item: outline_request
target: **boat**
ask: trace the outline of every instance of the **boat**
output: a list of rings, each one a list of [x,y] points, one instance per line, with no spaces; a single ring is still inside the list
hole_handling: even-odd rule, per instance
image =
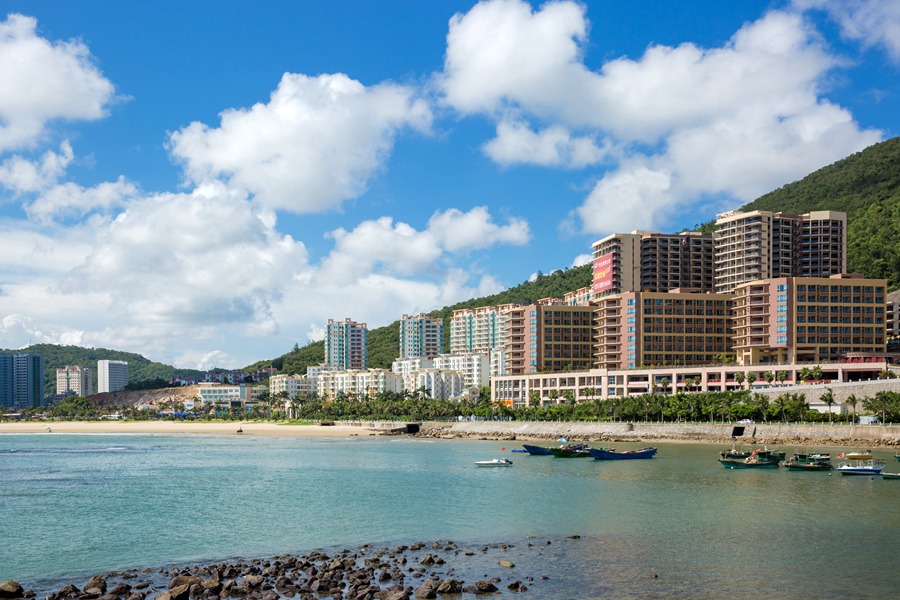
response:
[[[651,447],[647,447],[636,450],[630,450],[618,452],[613,449],[605,448],[589,448],[590,455],[595,459],[600,460],[615,460],[638,459],[652,459],[657,452],[659,448]]]
[[[719,461],[725,469],[741,469],[764,468],[778,468],[780,460],[768,455],[764,455],[762,450],[755,450],[746,458],[741,459],[733,458],[726,458],[720,457]]]
[[[527,444],[523,444],[524,451],[531,455],[548,456],[552,454],[549,448]]]
[[[554,457],[561,458],[582,458],[591,456],[589,448],[586,444],[569,444],[554,448],[549,448],[550,452]]]
[[[893,479],[900,480],[900,473],[890,473],[882,472],[880,476],[884,479]]]
[[[513,465],[512,461],[505,458],[497,458],[489,460],[475,461],[475,465],[479,467],[509,467]]]
[[[781,466],[785,467],[790,471],[829,471],[834,468],[830,461],[830,455],[818,453],[795,453],[789,458],[781,462]]]
[[[885,461],[880,459],[869,459],[867,460],[854,460],[840,464],[837,469],[842,475],[880,475],[885,466]]]
[[[729,449],[727,449],[720,452],[720,458],[729,459],[745,459],[755,455],[761,458],[772,459],[779,461],[785,460],[786,456],[786,452],[773,449],[771,450],[766,447],[761,449],[757,449],[753,451],[740,451],[733,446]]]
[[[861,451],[856,451],[838,454],[838,458],[846,459],[851,461],[864,460],[869,460],[873,459],[873,456],[871,450],[865,450]]]

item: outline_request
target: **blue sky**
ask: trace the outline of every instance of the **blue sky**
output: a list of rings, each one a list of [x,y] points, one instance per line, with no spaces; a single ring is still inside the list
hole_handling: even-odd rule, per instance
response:
[[[41,342],[121,349],[186,368],[239,367],[320,338],[326,319],[349,317],[378,328],[401,317],[499,291],[544,272],[585,263],[593,241],[613,232],[640,229],[675,231],[700,223],[900,131],[900,3],[886,1],[684,2],[398,2],[75,2],[37,1],[0,3],[0,347],[15,348]]]

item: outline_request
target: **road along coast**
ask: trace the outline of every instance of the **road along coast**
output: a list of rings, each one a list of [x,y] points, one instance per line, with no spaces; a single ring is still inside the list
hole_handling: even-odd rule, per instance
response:
[[[638,443],[657,441],[702,443],[731,443],[735,425],[743,428],[743,434],[736,439],[741,443],[780,444],[811,446],[854,446],[891,448],[900,446],[900,426],[869,425],[760,423],[739,425],[730,423],[620,423],[489,421],[467,421],[463,422],[424,422],[417,435],[423,437],[450,439],[515,440],[555,440],[562,437],[572,440],[591,441],[633,442]]]

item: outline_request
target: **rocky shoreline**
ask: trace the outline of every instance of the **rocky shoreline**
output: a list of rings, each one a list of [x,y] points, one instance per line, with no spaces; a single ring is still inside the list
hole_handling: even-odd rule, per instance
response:
[[[469,547],[449,541],[422,542],[377,549],[369,545],[331,552],[316,551],[302,555],[278,555],[270,558],[166,568],[121,571],[92,576],[86,583],[65,583],[37,591],[24,589],[17,581],[0,582],[0,599],[11,600],[40,597],[44,600],[166,600],[215,599],[278,600],[282,598],[295,598],[299,600],[403,600],[436,598],[446,594],[464,594],[501,596],[522,593],[550,579],[546,573],[524,574],[516,570],[516,555],[525,552],[540,552],[555,543],[575,543],[581,536],[574,535],[556,540],[530,538],[519,544],[491,544]]]
[[[483,421],[459,423],[423,423],[416,436],[426,438],[449,439],[467,439],[489,441],[554,441],[561,437],[591,443],[635,443],[644,444],[658,442],[732,444],[732,425],[664,427],[654,423],[645,428],[640,424],[617,423],[612,425],[602,424],[546,422],[502,422]],[[860,431],[858,427],[846,427],[846,432],[831,428],[819,433],[820,427],[784,427],[779,425],[749,424],[744,427],[744,434],[736,439],[741,444],[806,446],[832,446],[891,449],[900,448],[900,428],[890,427]]]

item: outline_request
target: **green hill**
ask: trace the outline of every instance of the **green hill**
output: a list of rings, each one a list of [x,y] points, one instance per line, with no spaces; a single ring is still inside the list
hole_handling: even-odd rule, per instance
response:
[[[441,317],[444,321],[444,349],[449,352],[449,322],[454,310],[509,303],[529,303],[543,298],[560,297],[567,293],[589,285],[591,281],[591,264],[569,269],[555,271],[548,276],[539,272],[534,281],[528,281],[497,294],[466,301],[428,313],[430,316]],[[369,330],[369,367],[374,368],[389,368],[399,353],[399,320],[386,326]],[[318,341],[294,350],[273,360],[261,361],[244,368],[250,370],[271,365],[283,373],[295,373],[304,374],[307,366],[318,364],[324,361],[324,342]]]
[[[802,179],[771,192],[744,206],[743,210],[761,210],[801,214],[814,210],[833,210],[846,212],[848,216],[848,270],[871,277],[888,279],[890,289],[900,288],[900,160],[900,137],[896,137],[868,148],[810,174]]]
[[[44,360],[44,372],[45,394],[50,395],[56,393],[56,369],[69,365],[93,368],[95,389],[96,389],[96,369],[98,360],[119,360],[128,362],[129,380],[131,386],[158,380],[168,381],[174,377],[203,376],[203,371],[180,369],[157,362],[153,362],[138,354],[99,348],[84,348],[76,346],[65,346],[50,344],[36,344],[25,348],[13,350],[0,350],[0,354],[28,353],[41,354]]]

